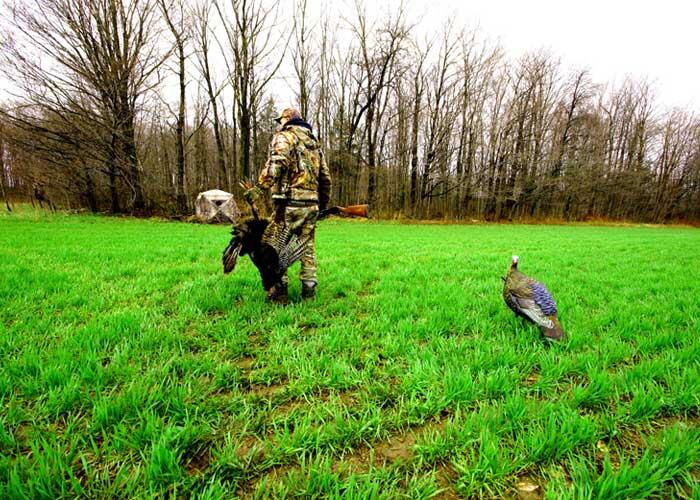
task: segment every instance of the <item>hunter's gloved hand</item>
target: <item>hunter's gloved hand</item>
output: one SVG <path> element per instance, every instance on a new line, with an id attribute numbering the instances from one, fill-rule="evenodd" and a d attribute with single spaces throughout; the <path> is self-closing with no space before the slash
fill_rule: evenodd
<path id="1" fill-rule="evenodd" d="M 248 189 L 244 192 L 244 197 L 246 201 L 250 204 L 254 203 L 261 198 L 262 198 L 263 194 L 262 190 L 259 187 L 255 186 Z"/>

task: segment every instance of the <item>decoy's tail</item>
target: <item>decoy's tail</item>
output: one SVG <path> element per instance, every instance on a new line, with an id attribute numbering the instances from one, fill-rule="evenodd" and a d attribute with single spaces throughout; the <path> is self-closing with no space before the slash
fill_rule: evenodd
<path id="1" fill-rule="evenodd" d="M 546 339 L 550 341 L 558 342 L 566 339 L 567 337 L 566 333 L 564 332 L 560 323 L 558 319 L 555 315 L 547 317 L 552 323 L 552 327 L 540 326 L 540 328 Z"/>

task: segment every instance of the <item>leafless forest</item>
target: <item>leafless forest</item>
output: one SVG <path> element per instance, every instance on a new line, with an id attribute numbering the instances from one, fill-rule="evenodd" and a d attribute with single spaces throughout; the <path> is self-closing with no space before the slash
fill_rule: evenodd
<path id="1" fill-rule="evenodd" d="M 2 15 L 0 69 L 12 83 L 11 95 L 0 102 L 0 195 L 5 209 L 22 200 L 67 208 L 120 213 L 183 215 L 191 212 L 197 192 L 214 188 L 237 192 L 239 180 L 255 178 L 264 163 L 277 109 L 295 103 L 323 141 L 334 181 L 334 204 L 371 203 L 375 213 L 385 217 L 464 219 L 605 219 L 662 222 L 700 220 L 700 119 L 692 110 L 667 108 L 655 99 L 653 85 L 630 79 L 616 86 L 592 80 L 586 70 L 563 67 L 556 54 L 540 51 L 513 58 L 481 33 L 451 23 L 447 15 L 441 31 L 426 36 L 404 8 L 381 15 L 368 15 L 362 4 L 332 2 L 320 18 L 307 13 L 306 3 L 253 0 L 24 0 L 11 3 Z M 271 97 L 279 84 L 294 88 L 297 102 L 274 102 Z"/>

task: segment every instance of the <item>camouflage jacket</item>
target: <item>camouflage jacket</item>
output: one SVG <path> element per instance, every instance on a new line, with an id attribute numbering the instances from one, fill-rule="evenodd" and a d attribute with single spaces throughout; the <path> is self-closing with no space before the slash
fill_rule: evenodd
<path id="1" fill-rule="evenodd" d="M 326 207 L 330 198 L 331 180 L 329 171 L 322 152 L 320 142 L 313 134 L 310 126 L 302 120 L 291 120 L 275 133 L 270 144 L 268 159 L 258 181 L 259 186 L 264 189 L 271 189 L 273 200 L 301 201 L 306 202 L 317 202 L 322 210 Z"/>

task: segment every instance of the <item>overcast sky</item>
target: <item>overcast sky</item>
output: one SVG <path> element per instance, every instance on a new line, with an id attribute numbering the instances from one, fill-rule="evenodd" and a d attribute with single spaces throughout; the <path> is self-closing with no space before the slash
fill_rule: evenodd
<path id="1" fill-rule="evenodd" d="M 448 18 L 454 18 L 455 28 L 479 26 L 480 39 L 499 40 L 509 58 L 515 58 L 526 51 L 544 48 L 561 59 L 563 70 L 588 68 L 596 83 L 618 83 L 627 75 L 637 78 L 648 78 L 656 92 L 658 105 L 677 106 L 698 110 L 700 106 L 700 68 L 698 53 L 700 49 L 700 0 L 556 0 L 405 0 L 408 5 L 407 16 L 410 24 L 418 23 L 416 30 L 425 33 L 436 33 Z M 345 15 L 352 17 L 354 0 L 308 0 L 311 17 L 316 17 L 325 9 L 331 19 Z M 366 0 L 368 10 L 376 12 L 370 18 L 378 18 L 381 10 L 398 8 L 402 0 Z M 280 101 L 292 102 L 293 93 L 287 84 L 277 81 L 271 89 Z M 296 0 L 282 0 L 280 14 L 290 16 Z"/>
<path id="2" fill-rule="evenodd" d="M 455 18 L 456 26 L 479 26 L 484 37 L 500 41 L 510 57 L 516 57 L 525 51 L 546 48 L 562 60 L 563 68 L 589 68 L 595 81 L 600 83 L 619 82 L 627 75 L 637 78 L 647 78 L 654 84 L 660 105 L 700 108 L 700 0 L 483 0 L 409 0 L 410 16 L 423 16 L 422 28 L 437 29 L 449 15 Z M 383 0 L 382 4 L 398 6 L 401 0 Z M 331 0 L 328 5 L 343 4 L 345 0 Z"/>

